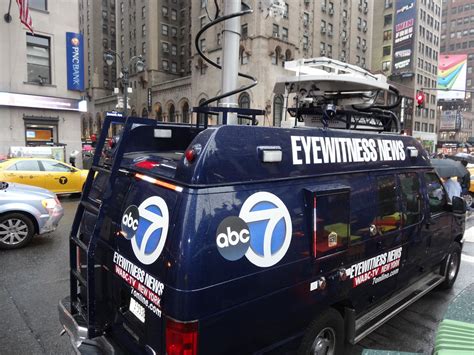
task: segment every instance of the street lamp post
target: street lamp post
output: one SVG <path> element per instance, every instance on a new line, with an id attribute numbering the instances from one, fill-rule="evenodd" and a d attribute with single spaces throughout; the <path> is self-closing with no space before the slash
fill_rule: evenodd
<path id="1" fill-rule="evenodd" d="M 141 55 L 132 57 L 129 62 L 128 65 L 124 65 L 123 58 L 116 52 L 110 49 L 107 49 L 104 54 L 104 59 L 107 65 L 111 66 L 115 61 L 115 57 L 117 57 L 121 63 L 122 83 L 124 88 L 123 99 L 123 117 L 127 117 L 128 105 L 128 98 L 129 78 L 130 68 L 134 63 L 137 72 L 143 72 L 145 65 L 143 59 Z"/>

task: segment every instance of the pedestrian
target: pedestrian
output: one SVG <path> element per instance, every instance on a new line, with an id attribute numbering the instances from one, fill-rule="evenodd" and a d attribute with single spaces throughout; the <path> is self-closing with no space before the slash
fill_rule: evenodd
<path id="1" fill-rule="evenodd" d="M 470 180 L 471 178 L 470 173 L 468 170 L 465 175 L 462 176 L 461 181 L 462 195 L 466 195 L 469 194 L 470 184 Z M 461 163 L 466 167 L 468 163 L 466 160 L 462 160 Z"/>
<path id="2" fill-rule="evenodd" d="M 460 197 L 461 195 L 461 186 L 457 180 L 453 180 L 452 177 L 448 177 L 443 182 L 450 201 L 452 202 L 453 197 L 455 196 Z"/>

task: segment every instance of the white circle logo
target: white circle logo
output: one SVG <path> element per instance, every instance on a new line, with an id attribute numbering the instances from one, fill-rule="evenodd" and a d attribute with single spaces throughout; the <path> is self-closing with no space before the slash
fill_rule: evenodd
<path id="1" fill-rule="evenodd" d="M 269 267 L 278 263 L 285 255 L 291 242 L 292 232 L 292 225 L 290 215 L 284 203 L 276 196 L 268 192 L 257 192 L 249 197 L 244 203 L 238 216 L 248 224 L 250 231 L 250 246 L 245 255 L 250 262 L 260 267 Z"/>
<path id="2" fill-rule="evenodd" d="M 151 264 L 157 260 L 163 250 L 168 231 L 169 223 L 169 212 L 166 203 L 161 197 L 153 196 L 142 202 L 138 208 L 139 216 L 138 224 L 135 235 L 131 239 L 132 248 L 138 260 L 145 265 Z"/>

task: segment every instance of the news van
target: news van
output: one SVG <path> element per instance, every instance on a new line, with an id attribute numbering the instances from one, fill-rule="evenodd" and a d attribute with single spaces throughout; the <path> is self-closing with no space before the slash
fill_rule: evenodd
<path id="1" fill-rule="evenodd" d="M 384 130 L 394 115 L 367 108 L 350 111 L 335 103 L 336 97 L 322 105 L 312 105 L 307 89 L 305 97 L 299 97 L 291 127 L 280 128 L 249 125 L 225 125 L 211 126 L 166 124 L 152 120 L 107 118 L 81 202 L 72 228 L 70 254 L 71 292 L 59 305 L 60 319 L 76 350 L 82 353 L 179 354 L 230 354 L 277 353 L 291 343 L 300 354 L 342 354 L 346 343 L 354 344 L 435 287 L 452 287 L 458 272 L 464 232 L 465 206 L 461 198 L 449 201 L 442 183 L 430 163 L 426 152 L 415 138 Z M 109 124 L 120 121 L 124 127 L 110 166 L 102 163 L 100 155 Z M 343 84 L 348 94 L 338 100 L 355 100 L 354 91 L 365 91 L 357 74 L 352 81 L 347 76 Z M 283 78 L 275 88 L 293 95 L 302 95 L 301 87 L 290 85 L 300 79 Z M 198 113 L 215 114 L 219 108 L 200 108 Z M 370 87 L 384 86 L 382 79 L 374 77 Z M 246 110 L 245 115 L 258 115 L 256 110 Z M 319 79 L 319 89 L 330 83 Z"/>

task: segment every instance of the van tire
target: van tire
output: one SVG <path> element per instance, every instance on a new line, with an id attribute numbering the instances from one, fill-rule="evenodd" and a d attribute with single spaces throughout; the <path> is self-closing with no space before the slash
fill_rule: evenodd
<path id="1" fill-rule="evenodd" d="M 444 281 L 440 284 L 440 288 L 445 289 L 450 289 L 453 285 L 456 280 L 458 274 L 461 261 L 461 247 L 458 242 L 454 242 L 446 259 L 442 262 L 441 267 L 441 271 L 442 273 L 446 272 Z"/>
<path id="2" fill-rule="evenodd" d="M 309 326 L 304 336 L 298 352 L 299 355 L 319 354 L 338 355 L 344 353 L 344 344 L 345 340 L 344 327 L 344 321 L 339 312 L 332 308 L 329 308 L 314 320 Z M 323 351 L 317 352 L 317 347 L 319 347 Z"/>
<path id="3" fill-rule="evenodd" d="M 5 237 L 8 230 L 17 234 L 13 241 L 8 241 L 9 238 L 5 241 L 0 240 L 0 249 L 14 249 L 23 247 L 29 243 L 33 237 L 35 233 L 35 227 L 33 221 L 29 217 L 24 214 L 15 212 L 13 213 L 6 213 L 0 217 L 0 238 Z"/>

